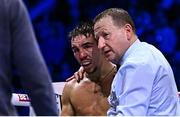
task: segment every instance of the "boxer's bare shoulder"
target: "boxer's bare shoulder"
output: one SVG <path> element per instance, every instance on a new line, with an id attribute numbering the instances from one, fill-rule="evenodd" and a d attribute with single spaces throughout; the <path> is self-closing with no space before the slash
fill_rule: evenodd
<path id="1" fill-rule="evenodd" d="M 65 109 L 71 112 L 71 115 L 82 115 L 80 116 L 86 115 L 84 116 L 93 115 L 103 115 L 105 116 L 107 111 L 109 107 L 108 100 L 107 102 L 107 97 L 103 94 L 100 86 L 96 83 L 87 78 L 84 78 L 79 82 L 78 83 L 76 79 L 72 79 L 68 81 L 65 85 L 63 93 L 63 100 L 67 101 L 64 103 L 68 109 Z M 64 106 L 63 108 L 65 108 Z"/>
<path id="2" fill-rule="evenodd" d="M 107 99 L 103 94 L 100 86 L 94 82 L 93 82 L 87 78 L 85 78 L 78 83 L 74 83 L 73 90 L 72 88 L 70 99 L 71 97 L 71 103 L 74 108 L 76 115 L 95 115 L 106 115 L 107 110 L 109 107 L 109 105 Z"/>
<path id="3" fill-rule="evenodd" d="M 75 115 L 75 112 L 71 103 L 71 96 L 70 98 L 71 94 L 71 93 L 73 89 L 76 82 L 76 80 L 72 78 L 72 79 L 66 82 L 63 90 L 62 97 L 62 107 L 61 116 L 71 116 Z"/>

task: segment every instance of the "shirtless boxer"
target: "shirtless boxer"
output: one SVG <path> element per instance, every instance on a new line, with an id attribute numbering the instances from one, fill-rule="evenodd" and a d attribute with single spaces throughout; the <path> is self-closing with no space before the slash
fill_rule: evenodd
<path id="1" fill-rule="evenodd" d="M 78 83 L 76 79 L 73 79 L 67 82 L 64 88 L 62 98 L 62 110 L 61 115 L 64 116 L 68 115 L 71 116 L 94 116 L 92 115 L 101 116 L 105 116 L 109 107 L 108 100 L 107 102 L 107 97 L 109 96 L 111 85 L 113 78 L 116 72 L 116 66 L 110 62 L 105 59 L 98 48 L 97 43 L 97 42 L 94 37 L 93 24 L 90 22 L 85 22 L 87 23 L 83 23 L 76 27 L 73 31 L 69 33 L 69 36 L 71 40 L 71 45 L 73 53 L 76 59 L 82 67 L 83 67 L 85 72 L 87 73 L 87 78 L 84 74 L 84 78 L 79 82 Z"/>

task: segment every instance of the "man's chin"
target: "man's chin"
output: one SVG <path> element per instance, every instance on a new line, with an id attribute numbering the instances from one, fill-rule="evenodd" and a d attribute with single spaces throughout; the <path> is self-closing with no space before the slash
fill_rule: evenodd
<path id="1" fill-rule="evenodd" d="M 115 64 L 118 64 L 118 60 L 114 59 L 115 58 L 110 58 L 110 57 L 106 59 L 109 61 L 110 61 Z"/>
<path id="2" fill-rule="evenodd" d="M 106 57 L 107 60 L 112 62 L 113 60 L 114 62 L 113 58 L 109 57 Z"/>
<path id="3" fill-rule="evenodd" d="M 85 69 L 85 71 L 89 74 L 96 72 L 95 71 L 95 69 L 93 68 L 89 68 L 91 69 Z"/>

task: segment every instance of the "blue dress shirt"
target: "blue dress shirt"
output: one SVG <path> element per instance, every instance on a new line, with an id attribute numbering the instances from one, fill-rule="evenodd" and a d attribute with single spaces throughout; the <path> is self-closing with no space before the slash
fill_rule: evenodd
<path id="1" fill-rule="evenodd" d="M 155 116 L 162 115 L 180 115 L 180 105 L 178 95 L 177 87 L 174 78 L 173 72 L 169 64 L 165 58 L 160 51 L 153 46 L 144 42 L 141 42 L 137 39 L 129 48 L 126 52 L 122 58 L 120 62 L 121 67 L 119 69 L 113 81 L 111 89 L 111 93 L 108 99 L 109 103 L 110 103 L 111 107 L 107 112 L 108 116 L 120 115 L 129 116 L 143 116 L 148 115 Z"/>

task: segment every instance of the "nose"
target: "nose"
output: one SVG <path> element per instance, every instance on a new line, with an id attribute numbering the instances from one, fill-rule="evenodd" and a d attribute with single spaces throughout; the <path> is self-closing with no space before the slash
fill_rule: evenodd
<path id="1" fill-rule="evenodd" d="M 100 49 L 104 48 L 105 44 L 105 42 L 104 38 L 100 37 L 99 36 L 98 45 L 99 50 Z"/>
<path id="2" fill-rule="evenodd" d="M 87 52 L 86 54 L 85 50 L 80 50 L 79 58 L 82 60 L 86 58 L 87 56 Z"/>

